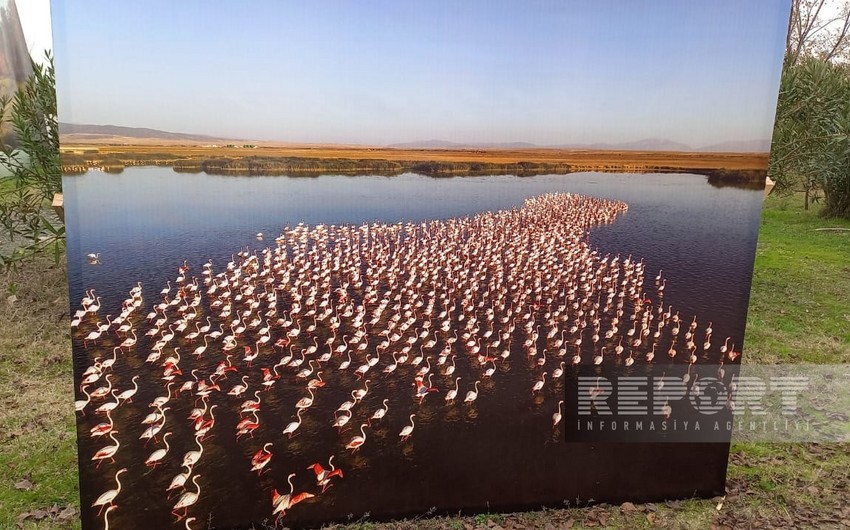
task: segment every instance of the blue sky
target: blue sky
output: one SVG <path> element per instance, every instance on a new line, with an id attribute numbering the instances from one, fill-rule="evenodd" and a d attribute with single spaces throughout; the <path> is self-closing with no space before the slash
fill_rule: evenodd
<path id="1" fill-rule="evenodd" d="M 53 1 L 52 9 L 60 117 L 65 122 L 121 125 L 263 140 L 375 144 L 437 139 L 460 142 L 530 142 L 541 145 L 632 141 L 651 137 L 668 139 L 697 147 L 730 140 L 767 139 L 771 134 L 788 14 L 788 0 L 703 0 L 425 1 L 178 1 L 117 2 L 113 0 Z"/>

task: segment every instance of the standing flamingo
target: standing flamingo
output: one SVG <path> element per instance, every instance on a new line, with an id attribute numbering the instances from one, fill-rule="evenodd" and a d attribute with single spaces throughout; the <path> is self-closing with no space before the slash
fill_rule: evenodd
<path id="1" fill-rule="evenodd" d="M 553 421 L 553 427 L 558 425 L 561 421 L 562 417 L 561 408 L 564 402 L 562 399 L 558 404 L 558 411 L 554 413 L 552 417 Z"/>
<path id="2" fill-rule="evenodd" d="M 349 442 L 346 446 L 346 449 L 350 449 L 355 453 L 365 442 L 366 438 L 365 429 L 368 425 L 368 424 L 363 423 L 360 428 L 361 436 L 354 436 Z"/>
<path id="3" fill-rule="evenodd" d="M 208 346 L 208 336 L 210 335 L 204 335 L 203 340 L 204 340 L 204 344 L 203 345 L 199 345 L 192 353 L 195 357 L 200 358 L 206 350 Z"/>
<path id="4" fill-rule="evenodd" d="M 283 431 L 283 434 L 287 434 L 290 439 L 293 433 L 299 428 L 302 422 L 301 414 L 304 410 L 303 408 L 299 408 L 296 413 L 297 421 L 289 423 Z"/>
<path id="5" fill-rule="evenodd" d="M 98 461 L 97 468 L 103 460 L 110 459 L 114 464 L 114 456 L 120 447 L 120 443 L 114 436 L 118 431 L 113 430 L 109 433 L 109 437 L 114 443 L 114 445 L 105 446 L 95 453 L 91 460 L 94 461 Z"/>
<path id="6" fill-rule="evenodd" d="M 123 341 L 119 347 L 123 352 L 123 348 L 129 348 L 133 347 L 136 343 L 137 342 L 137 338 L 136 334 L 134 330 L 130 330 L 133 336 L 132 338 L 127 338 Z"/>
<path id="7" fill-rule="evenodd" d="M 114 423 L 111 417 L 111 411 L 106 411 L 107 422 L 103 422 L 90 429 L 90 432 L 92 437 L 102 436 L 107 434 L 114 428 Z"/>
<path id="8" fill-rule="evenodd" d="M 172 397 L 171 393 L 171 389 L 174 383 L 170 381 L 167 386 L 167 396 L 160 396 L 156 398 L 151 402 L 150 407 L 161 407 L 167 403 Z"/>
<path id="9" fill-rule="evenodd" d="M 212 429 L 215 424 L 214 410 L 219 405 L 212 405 L 209 410 L 210 416 L 210 420 L 203 420 L 203 416 L 196 421 L 195 425 L 196 429 L 195 437 L 200 437 L 200 440 L 203 440 L 208 432 Z"/>
<path id="10" fill-rule="evenodd" d="M 198 490 L 195 492 L 187 491 L 182 494 L 171 513 L 176 517 L 178 522 L 179 521 L 187 516 L 188 508 L 196 503 L 199 497 L 201 489 L 197 481 L 202 475 L 196 475 L 192 478 L 192 482 Z M 185 510 L 182 516 L 176 512 L 181 509 Z"/>
<path id="11" fill-rule="evenodd" d="M 105 371 L 106 369 L 112 370 L 112 368 L 117 359 L 117 353 L 120 349 L 120 347 L 114 347 L 112 353 L 112 357 L 107 359 L 103 360 L 101 364 L 101 370 Z"/>
<path id="12" fill-rule="evenodd" d="M 350 352 L 347 352 L 347 360 L 340 363 L 339 368 L 337 368 L 341 371 L 347 370 L 349 367 L 351 363 L 351 359 Z"/>
<path id="13" fill-rule="evenodd" d="M 354 414 L 348 409 L 346 409 L 341 411 L 348 414 L 341 414 L 335 418 L 333 425 L 341 430 L 350 420 Z"/>
<path id="14" fill-rule="evenodd" d="M 313 404 L 314 398 L 313 389 L 308 388 L 309 397 L 304 397 L 299 400 L 296 404 L 296 408 L 301 410 L 309 408 Z"/>
<path id="15" fill-rule="evenodd" d="M 477 399 L 478 395 L 478 386 L 481 381 L 476 381 L 474 384 L 474 390 L 468 391 L 464 399 L 464 403 L 472 403 Z"/>
<path id="16" fill-rule="evenodd" d="M 87 385 L 84 385 L 81 390 L 84 395 L 86 396 L 86 400 L 79 400 L 75 401 L 75 412 L 82 412 L 83 415 L 85 415 L 85 410 L 86 406 L 90 403 L 91 399 L 90 395 L 87 391 Z"/>
<path id="17" fill-rule="evenodd" d="M 151 467 L 155 467 L 164 458 L 168 451 L 169 451 L 170 447 L 167 441 L 167 437 L 173 433 L 168 432 L 163 435 L 163 442 L 165 445 L 165 449 L 158 449 L 151 454 L 146 461 L 144 465 Z"/>
<path id="18" fill-rule="evenodd" d="M 117 390 L 114 390 L 110 393 L 115 401 L 108 402 L 104 403 L 97 408 L 94 412 L 100 413 L 104 413 L 109 412 L 115 409 L 120 405 L 120 401 L 116 395 Z"/>
<path id="19" fill-rule="evenodd" d="M 165 491 L 169 492 L 184 487 L 186 482 L 191 474 L 192 470 L 192 466 L 183 466 L 186 470 L 174 476 L 171 482 Z"/>
<path id="20" fill-rule="evenodd" d="M 250 400 L 250 399 L 243 401 L 240 407 L 240 413 L 246 413 L 257 410 L 256 411 L 260 410 L 261 400 L 260 395 L 261 391 L 257 389 L 254 393 L 255 400 Z"/>
<path id="21" fill-rule="evenodd" d="M 456 379 L 456 385 L 454 389 L 450 389 L 447 393 L 444 400 L 448 403 L 453 403 L 458 394 L 459 388 L 459 382 L 462 378 L 458 377 Z"/>
<path id="22" fill-rule="evenodd" d="M 257 409 L 249 412 L 253 417 L 253 419 L 249 418 L 244 418 L 238 422 L 236 427 L 237 433 L 237 441 L 242 435 L 249 434 L 253 438 L 254 431 L 259 428 L 260 422 Z"/>
<path id="23" fill-rule="evenodd" d="M 368 420 L 370 426 L 372 420 L 376 420 L 376 421 L 381 419 L 385 416 L 388 411 L 388 399 L 385 399 L 382 401 L 383 407 L 376 410 Z"/>
<path id="24" fill-rule="evenodd" d="M 538 392 L 542 390 L 545 383 L 545 378 L 547 374 L 547 372 L 543 372 L 542 376 L 541 374 L 541 379 L 536 382 L 533 386 L 532 390 L 532 394 Z"/>
<path id="25" fill-rule="evenodd" d="M 117 487 L 114 489 L 108 490 L 99 496 L 92 505 L 92 507 L 99 507 L 98 516 L 100 516 L 105 506 L 106 507 L 113 507 L 115 506 L 113 502 L 121 491 L 122 486 L 119 477 L 123 473 L 128 471 L 127 468 L 122 468 L 115 473 L 114 477 Z"/>
<path id="26" fill-rule="evenodd" d="M 232 387 L 228 394 L 236 397 L 241 397 L 248 388 L 247 382 L 248 376 L 246 375 L 241 378 L 241 384 L 237 384 Z"/>
<path id="27" fill-rule="evenodd" d="M 134 388 L 123 391 L 116 396 L 117 400 L 132 402 L 132 398 L 138 391 L 138 380 L 140 376 L 134 375 L 131 381 Z"/>
<path id="28" fill-rule="evenodd" d="M 364 383 L 364 388 L 362 389 L 358 389 L 354 391 L 354 396 L 355 400 L 360 401 L 365 397 L 368 392 L 368 387 L 370 382 L 371 381 L 367 379 Z"/>
<path id="29" fill-rule="evenodd" d="M 406 441 L 412 434 L 415 427 L 413 418 L 417 415 L 412 414 L 408 417 L 411 424 L 404 427 L 399 434 L 402 442 Z"/>
<path id="30" fill-rule="evenodd" d="M 196 435 L 195 438 L 199 450 L 186 452 L 181 465 L 185 467 L 192 467 L 198 462 L 201 457 L 203 453 L 203 446 L 201 442 L 201 437 Z"/>

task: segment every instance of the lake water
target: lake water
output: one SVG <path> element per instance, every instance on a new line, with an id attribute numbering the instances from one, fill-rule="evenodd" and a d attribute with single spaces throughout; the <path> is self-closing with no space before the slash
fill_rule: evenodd
<path id="1" fill-rule="evenodd" d="M 652 275 L 664 268 L 669 287 L 666 299 L 684 313 L 697 313 L 710 321 L 728 317 L 729 335 L 742 335 L 761 209 L 762 191 L 710 187 L 704 176 L 672 174 L 615 174 L 585 173 L 523 177 L 508 176 L 437 178 L 408 174 L 396 177 L 323 176 L 314 178 L 212 176 L 204 174 L 178 174 L 167 168 L 129 168 L 119 175 L 96 172 L 64 178 L 72 300 L 79 301 L 84 289 L 95 287 L 104 297 L 105 309 L 115 311 L 137 280 L 155 287 L 157 293 L 185 258 L 198 266 L 209 259 L 222 264 L 241 248 L 262 249 L 287 225 L 358 223 L 380 220 L 390 222 L 448 218 L 519 206 L 525 198 L 548 192 L 570 192 L 626 201 L 630 210 L 614 224 L 594 229 L 589 238 L 601 251 L 644 258 Z M 85 266 L 85 254 L 100 252 L 102 267 Z M 254 234 L 263 232 L 269 241 L 255 241 Z"/>
<path id="2" fill-rule="evenodd" d="M 625 201 L 630 209 L 612 223 L 591 229 L 589 243 L 600 251 L 645 260 L 649 280 L 662 269 L 667 280 L 664 302 L 680 312 L 686 323 L 697 314 L 702 325 L 711 320 L 717 337 L 731 336 L 738 346 L 742 341 L 763 192 L 710 186 L 704 176 L 684 174 L 599 174 L 433 178 L 410 174 L 399 176 L 241 177 L 175 173 L 169 168 L 131 168 L 118 175 L 96 172 L 64 178 L 71 300 L 75 310 L 87 288 L 103 297 L 99 317 L 117 314 L 131 287 L 142 281 L 145 298 L 142 317 L 159 298 L 158 293 L 186 259 L 195 273 L 211 258 L 218 272 L 236 251 L 266 248 L 286 226 L 446 219 L 521 206 L 524 199 L 550 192 L 567 192 Z M 340 436 L 328 421 L 313 420 L 321 414 L 328 419 L 357 383 L 348 375 L 333 376 L 296 436 L 289 441 L 279 433 L 291 419 L 291 403 L 306 394 L 293 382 L 263 396 L 264 411 L 269 410 L 254 438 L 233 439 L 233 429 L 240 416 L 221 399 L 216 420 L 222 430 L 205 444 L 205 456 L 196 469 L 203 492 L 189 513 L 222 529 L 271 519 L 271 489 L 288 492 L 286 476 L 295 471 L 296 492 L 311 490 L 312 473 L 304 468 L 333 454 L 346 475 L 325 493 L 293 508 L 283 521 L 289 525 L 315 524 L 327 520 L 359 519 L 366 512 L 384 517 L 465 510 L 497 510 L 557 505 L 568 499 L 661 498 L 686 491 L 711 494 L 723 484 L 727 447 L 723 444 L 662 446 L 633 444 L 627 447 L 566 444 L 550 427 L 557 395 L 548 395 L 543 405 L 525 396 L 534 375 L 514 358 L 512 379 L 523 392 L 493 392 L 470 409 L 447 409 L 441 398 L 426 401 L 417 411 L 416 434 L 409 443 L 399 446 L 396 434 L 406 422 L 410 408 L 396 407 L 369 433 L 370 442 L 356 454 L 338 450 Z M 183 420 L 192 406 L 191 398 L 172 402 L 171 450 L 160 467 L 147 475 L 143 459 L 162 443 L 142 447 L 139 420 L 150 412 L 146 403 L 165 391 L 156 369 L 143 364 L 151 345 L 141 337 L 135 353 L 122 356 L 112 379 L 118 389 L 127 389 L 133 375 L 143 375 L 138 396 L 113 414 L 122 445 L 114 464 L 105 463 L 97 470 L 88 458 L 109 439 L 90 439 L 88 430 L 103 419 L 90 413 L 79 420 L 84 527 L 100 528 L 95 509 L 86 509 L 100 493 L 114 487 L 113 472 L 127 466 L 122 496 L 109 518 L 116 528 L 180 526 L 169 513 L 176 499 L 166 501 L 164 489 L 178 471 L 183 453 L 195 448 L 190 425 Z M 253 452 L 274 439 L 274 455 L 269 472 L 259 478 L 247 472 Z M 105 345 L 86 349 L 75 339 L 76 380 L 95 357 L 112 351 Z M 380 394 L 369 393 L 363 413 L 380 407 Z M 412 392 L 387 381 L 385 394 Z M 100 252 L 101 265 L 87 265 L 85 255 Z M 189 366 L 204 370 L 214 367 L 217 359 Z M 474 381 L 468 368 L 459 366 L 457 374 Z M 661 486 L 643 487 L 649 473 Z M 254 239 L 257 232 L 266 234 L 265 242 Z M 662 451 L 668 465 L 657 466 Z"/>

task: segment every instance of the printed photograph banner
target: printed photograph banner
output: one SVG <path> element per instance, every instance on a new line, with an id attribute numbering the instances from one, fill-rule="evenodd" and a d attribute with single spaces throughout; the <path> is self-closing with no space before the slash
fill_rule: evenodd
<path id="1" fill-rule="evenodd" d="M 671 434 L 587 432 L 615 409 L 619 425 L 700 419 L 707 410 L 731 425 L 734 381 L 738 374 L 789 10 L 789 2 L 577 2 L 177 2 L 120 3 L 94 0 L 52 3 L 70 289 L 82 521 L 84 529 L 314 527 L 329 523 L 722 495 L 732 429 Z"/>
<path id="2" fill-rule="evenodd" d="M 0 5 L 0 98 L 11 100 L 18 88 L 24 84 L 32 71 L 30 56 L 27 50 L 26 42 L 16 4 L 7 0 L 1 0 Z M 4 123 L 0 127 L 0 141 L 4 145 L 16 145 L 15 138 L 11 127 Z"/>

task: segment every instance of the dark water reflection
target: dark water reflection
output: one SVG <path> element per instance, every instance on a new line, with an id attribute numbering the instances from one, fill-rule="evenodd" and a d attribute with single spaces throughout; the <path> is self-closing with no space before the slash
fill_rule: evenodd
<path id="1" fill-rule="evenodd" d="M 529 177 L 498 176 L 440 179 L 408 174 L 397 177 L 324 176 L 317 178 L 263 177 L 230 177 L 175 173 L 168 168 L 130 168 L 120 176 L 96 172 L 64 178 L 72 299 L 78 301 L 86 288 L 97 287 L 106 302 L 105 308 L 115 312 L 136 280 L 158 288 L 175 275 L 184 258 L 197 265 L 209 259 L 222 264 L 241 248 L 261 249 L 274 242 L 253 239 L 258 231 L 274 238 L 286 224 L 334 224 L 379 221 L 416 221 L 448 218 L 519 206 L 525 198 L 548 192 L 570 192 L 626 201 L 631 209 L 617 223 L 592 231 L 591 242 L 605 252 L 644 257 L 651 275 L 664 268 L 669 284 L 668 301 L 684 312 L 696 312 L 710 320 L 728 315 L 731 334 L 741 334 L 763 195 L 760 191 L 710 187 L 700 175 L 585 173 Z M 85 254 L 100 251 L 103 267 L 85 267 Z"/>
<path id="2" fill-rule="evenodd" d="M 175 173 L 167 168 L 132 168 L 119 175 L 93 173 L 64 179 L 71 295 L 75 305 L 90 287 L 103 297 L 99 317 L 120 312 L 120 304 L 137 280 L 144 286 L 145 304 L 133 318 L 142 319 L 185 258 L 197 273 L 208 258 L 221 268 L 239 248 L 262 249 L 287 225 L 412 221 L 449 218 L 519 206 L 525 198 L 548 192 L 570 192 L 626 201 L 630 209 L 612 224 L 593 228 L 589 242 L 604 253 L 630 254 L 646 261 L 648 279 L 662 269 L 668 282 L 664 300 L 688 319 L 696 313 L 702 323 L 712 320 L 717 335 L 742 338 L 760 210 L 761 192 L 708 186 L 705 176 L 685 175 L 582 174 L 523 177 L 502 176 L 436 179 L 414 175 L 395 177 L 224 177 Z M 294 507 L 284 521 L 291 526 L 360 517 L 366 512 L 384 517 L 424 513 L 434 506 L 441 512 L 508 509 L 561 504 L 566 499 L 657 499 L 670 495 L 711 494 L 723 486 L 726 446 L 618 446 L 568 445 L 550 425 L 562 389 L 549 387 L 542 400 L 533 400 L 527 393 L 536 376 L 522 355 L 516 354 L 500 366 L 495 379 L 480 385 L 481 397 L 473 406 L 446 407 L 441 394 L 417 406 L 408 377 L 386 378 L 375 368 L 370 374 L 373 386 L 342 435 L 331 424 L 334 409 L 360 384 L 350 372 L 337 372 L 336 361 L 322 371 L 327 382 L 291 441 L 279 433 L 294 417 L 293 403 L 306 395 L 303 384 L 286 377 L 262 397 L 261 428 L 236 442 L 233 434 L 240 417 L 235 407 L 259 388 L 259 368 L 254 367 L 245 397 L 214 395 L 217 425 L 195 470 L 202 495 L 188 513 L 220 529 L 271 520 L 271 488 L 287 493 L 286 475 L 295 471 L 295 491 L 317 492 L 309 463 L 326 463 L 331 454 L 346 473 L 326 493 Z M 113 415 L 122 445 L 114 464 L 89 465 L 92 453 L 111 442 L 104 437 L 91 441 L 88 430 L 103 419 L 90 413 L 79 421 L 83 507 L 114 485 L 113 472 L 127 466 L 119 508 L 109 514 L 115 528 L 181 528 L 169 514 L 177 496 L 166 502 L 165 488 L 179 470 L 183 453 L 196 449 L 187 415 L 194 405 L 188 394 L 169 402 L 167 426 L 171 448 L 162 465 L 148 475 L 142 462 L 163 443 L 140 443 L 141 419 L 150 412 L 146 404 L 164 392 L 160 367 L 144 364 L 151 343 L 141 337 L 133 355 L 122 356 L 113 380 L 117 389 L 127 389 L 134 374 L 143 376 L 134 403 L 120 406 Z M 394 397 L 387 417 L 366 430 L 367 443 L 355 454 L 340 449 L 387 396 Z M 268 441 L 275 443 L 269 471 L 259 478 L 249 472 L 251 456 Z M 77 379 L 95 356 L 109 353 L 105 345 L 83 349 L 77 340 L 74 351 Z M 465 363 L 458 363 L 459 402 L 478 375 Z M 415 435 L 406 444 L 398 442 L 398 433 L 414 410 L 417 414 Z M 221 357 L 209 355 L 191 366 L 210 374 Z M 82 511 L 86 528 L 103 527 L 95 510 Z M 454 377 L 434 376 L 440 389 L 454 388 Z M 87 266 L 84 255 L 98 251 L 103 265 Z M 225 392 L 240 379 L 231 375 L 221 388 Z M 266 242 L 254 239 L 256 232 L 266 233 Z M 187 355 L 196 345 L 184 345 L 180 351 Z M 649 474 L 657 481 L 651 486 L 643 479 Z"/>

